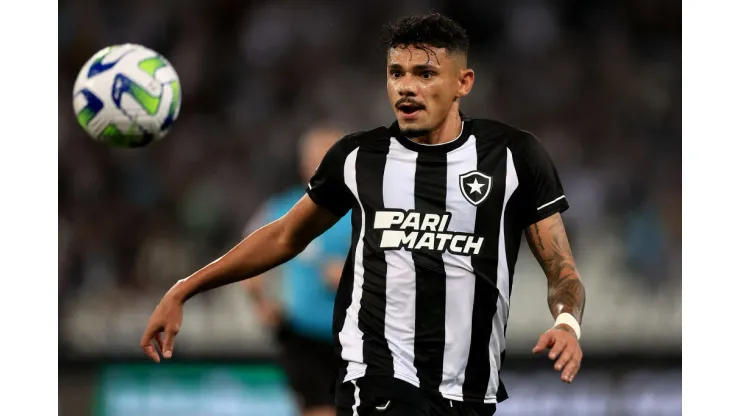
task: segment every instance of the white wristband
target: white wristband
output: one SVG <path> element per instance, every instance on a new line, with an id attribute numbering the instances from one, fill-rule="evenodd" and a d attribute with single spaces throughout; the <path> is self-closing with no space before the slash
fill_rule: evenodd
<path id="1" fill-rule="evenodd" d="M 558 315 L 558 316 L 553 327 L 563 324 L 567 325 L 575 331 L 577 339 L 580 339 L 581 333 L 581 329 L 579 324 L 575 317 L 569 313 L 562 313 Z"/>

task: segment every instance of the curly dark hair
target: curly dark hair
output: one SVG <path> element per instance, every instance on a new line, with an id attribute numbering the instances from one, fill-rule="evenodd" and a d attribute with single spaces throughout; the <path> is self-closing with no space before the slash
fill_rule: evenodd
<path id="1" fill-rule="evenodd" d="M 393 23 L 384 26 L 381 41 L 381 45 L 386 53 L 389 49 L 401 46 L 407 47 L 412 46 L 424 49 L 427 47 L 444 48 L 450 53 L 460 53 L 467 54 L 469 46 L 469 39 L 466 30 L 453 20 L 439 13 L 430 13 L 430 14 L 410 16 Z"/>

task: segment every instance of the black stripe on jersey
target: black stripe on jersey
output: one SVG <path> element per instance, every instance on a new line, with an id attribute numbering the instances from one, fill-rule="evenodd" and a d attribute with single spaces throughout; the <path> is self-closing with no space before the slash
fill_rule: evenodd
<path id="1" fill-rule="evenodd" d="M 339 380 L 343 380 L 347 374 L 347 362 L 341 359 L 341 343 L 339 339 L 339 334 L 342 330 L 346 319 L 346 313 L 352 301 L 352 293 L 354 285 L 354 277 L 356 250 L 359 240 L 362 221 L 362 212 L 354 198 L 351 214 L 352 228 L 352 237 L 350 250 L 344 265 L 341 278 L 336 292 L 333 315 L 333 336 L 338 369 L 337 373 Z"/>
<path id="2" fill-rule="evenodd" d="M 437 392 L 442 380 L 445 339 L 445 313 L 446 277 L 442 253 L 430 251 L 413 251 L 412 256 L 416 272 L 416 312 L 414 350 L 415 358 L 414 363 L 420 377 L 420 388 Z M 422 212 L 443 215 L 446 211 L 447 164 L 446 155 L 434 155 L 420 152 L 417 157 L 414 190 L 415 210 Z"/>
<path id="3" fill-rule="evenodd" d="M 496 390 L 496 402 L 500 403 L 509 398 L 509 392 L 506 391 L 506 387 L 501 379 L 501 369 L 504 365 L 504 361 L 506 361 L 506 349 L 501 352 L 501 368 L 498 369 L 498 390 Z M 504 338 L 506 335 L 506 326 L 504 326 Z"/>
<path id="4" fill-rule="evenodd" d="M 511 296 L 513 290 L 513 286 L 515 267 L 518 257 L 521 240 L 521 229 L 516 221 L 505 221 L 504 229 L 506 240 L 506 251 L 509 275 L 509 300 Z M 496 399 L 499 403 L 509 398 L 508 393 L 500 376 L 501 368 L 499 368 L 499 382 L 498 389 L 496 393 Z M 506 218 L 514 218 L 518 214 L 514 211 L 517 209 L 516 204 L 512 204 L 510 200 L 506 208 Z M 504 350 L 501 355 L 501 367 L 503 367 L 506 356 L 506 351 Z M 507 325 L 505 324 L 503 337 L 506 336 Z"/>
<path id="5" fill-rule="evenodd" d="M 359 198 L 364 208 L 365 220 L 365 229 L 363 253 L 364 280 L 358 318 L 358 325 L 363 334 L 363 360 L 367 366 L 366 375 L 392 376 L 394 372 L 392 356 L 385 337 L 386 282 L 387 268 L 384 251 L 375 249 L 380 246 L 380 233 L 372 229 L 377 207 L 384 208 L 383 195 L 383 180 L 386 161 L 390 145 L 390 138 L 382 140 L 376 140 L 362 144 L 358 151 L 356 163 L 356 176 Z"/>
<path id="6" fill-rule="evenodd" d="M 473 307 L 471 343 L 463 387 L 463 395 L 468 399 L 482 400 L 485 396 L 491 372 L 489 346 L 493 325 L 493 318 L 496 312 L 499 291 L 496 286 L 497 280 L 499 228 L 506 185 L 506 148 L 498 145 L 496 149 L 487 148 L 495 144 L 494 140 L 478 140 L 476 144 L 478 157 L 478 166 L 477 170 L 494 178 L 489 197 L 478 206 L 475 227 L 475 235 L 486 235 L 486 241 L 478 255 L 471 258 L 472 266 L 476 277 Z"/>
<path id="7" fill-rule="evenodd" d="M 498 388 L 496 392 L 496 398 L 497 404 L 509 398 L 508 393 L 500 376 L 501 368 L 499 368 L 498 373 L 498 377 L 499 381 Z M 500 362 L 502 368 L 505 361 L 506 355 L 506 350 L 503 350 L 501 354 L 501 358 Z M 506 333 L 506 327 L 505 325 L 504 337 Z"/>
<path id="8" fill-rule="evenodd" d="M 516 221 L 506 220 L 504 224 L 504 229 L 506 240 L 505 242 L 509 275 L 509 298 L 511 298 L 513 287 L 514 275 L 522 238 L 522 230 L 520 227 L 520 222 Z M 520 208 L 517 204 L 512 202 L 519 191 L 519 186 L 512 195 L 506 208 L 505 218 L 512 219 L 518 217 Z M 521 182 L 521 176 L 517 179 Z"/>

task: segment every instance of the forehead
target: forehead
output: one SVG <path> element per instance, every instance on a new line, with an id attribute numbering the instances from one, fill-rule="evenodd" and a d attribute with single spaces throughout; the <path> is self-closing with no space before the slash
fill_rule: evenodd
<path id="1" fill-rule="evenodd" d="M 421 65 L 444 66 L 452 63 L 452 59 L 445 48 L 438 48 L 429 46 L 421 48 L 414 46 L 397 46 L 399 47 L 390 48 L 388 54 L 388 65 L 395 65 L 408 66 Z"/>

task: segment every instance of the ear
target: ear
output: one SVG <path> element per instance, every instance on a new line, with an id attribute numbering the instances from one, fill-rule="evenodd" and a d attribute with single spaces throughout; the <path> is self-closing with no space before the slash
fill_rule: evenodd
<path id="1" fill-rule="evenodd" d="M 475 77 L 474 71 L 471 69 L 460 69 L 460 75 L 458 81 L 458 86 L 457 97 L 463 97 L 469 94 L 472 89 L 474 83 Z"/>

